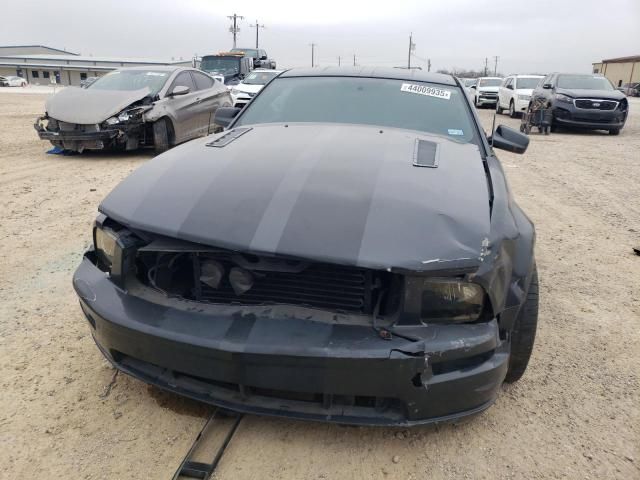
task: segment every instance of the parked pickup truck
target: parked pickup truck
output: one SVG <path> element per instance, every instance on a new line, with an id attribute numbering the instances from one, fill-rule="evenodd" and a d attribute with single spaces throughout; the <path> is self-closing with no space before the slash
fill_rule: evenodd
<path id="1" fill-rule="evenodd" d="M 276 69 L 276 63 L 274 59 L 269 59 L 267 53 L 264 49 L 250 48 L 233 48 L 231 52 L 241 53 L 245 56 L 253 59 L 253 67 L 257 69 L 258 68 L 269 69 Z"/>

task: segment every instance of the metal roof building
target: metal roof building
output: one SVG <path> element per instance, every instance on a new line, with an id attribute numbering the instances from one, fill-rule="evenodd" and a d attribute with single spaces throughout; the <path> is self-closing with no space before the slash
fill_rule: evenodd
<path id="1" fill-rule="evenodd" d="M 593 63 L 593 73 L 600 73 L 606 77 L 617 87 L 627 83 L 640 82 L 640 54 L 634 56 L 630 56 L 607 59 L 597 63 Z"/>
<path id="2" fill-rule="evenodd" d="M 84 56 L 58 49 L 37 45 L 29 46 L 0 46 L 0 75 L 13 75 L 23 77 L 31 84 L 40 85 L 54 83 L 65 85 L 80 85 L 80 82 L 88 77 L 99 76 L 109 71 L 119 68 L 137 66 L 170 65 L 191 65 L 191 61 L 172 61 L 153 59 L 102 57 Z"/>

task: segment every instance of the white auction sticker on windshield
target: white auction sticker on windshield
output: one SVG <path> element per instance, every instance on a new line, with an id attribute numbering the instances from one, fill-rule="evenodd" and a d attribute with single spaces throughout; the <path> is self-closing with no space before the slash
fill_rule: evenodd
<path id="1" fill-rule="evenodd" d="M 401 87 L 401 91 L 406 92 L 439 98 L 449 100 L 451 95 L 451 91 L 424 85 L 405 83 L 403 83 Z"/>

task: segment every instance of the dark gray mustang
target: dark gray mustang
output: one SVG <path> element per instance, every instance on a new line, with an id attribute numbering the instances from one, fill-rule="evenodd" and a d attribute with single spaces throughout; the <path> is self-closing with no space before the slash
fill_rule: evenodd
<path id="1" fill-rule="evenodd" d="M 511 197 L 495 147 L 522 154 L 528 145 L 527 137 L 502 125 L 487 139 L 460 82 L 451 76 L 393 69 L 316 69 L 284 72 L 274 79 L 243 109 L 219 108 L 215 123 L 228 127 L 224 132 L 187 143 L 150 161 L 122 182 L 101 204 L 93 232 L 94 244 L 75 273 L 74 285 L 98 348 L 119 370 L 162 388 L 234 411 L 345 423 L 377 425 L 411 425 L 448 420 L 482 411 L 494 402 L 503 381 L 513 382 L 524 374 L 533 346 L 537 319 L 538 294 L 533 225 Z"/>

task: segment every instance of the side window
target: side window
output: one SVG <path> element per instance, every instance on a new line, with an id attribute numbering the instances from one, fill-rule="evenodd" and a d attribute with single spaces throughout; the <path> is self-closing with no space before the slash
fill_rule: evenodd
<path id="1" fill-rule="evenodd" d="M 513 82 L 513 78 L 509 77 L 505 80 L 505 85 L 504 83 L 505 88 L 510 89 L 511 89 Z"/>
<path id="2" fill-rule="evenodd" d="M 177 86 L 184 86 L 188 87 L 191 91 L 195 91 L 196 87 L 189 72 L 185 71 L 179 74 L 173 82 L 172 86 L 170 87 L 169 92 L 170 92 Z"/>
<path id="3" fill-rule="evenodd" d="M 199 72 L 192 71 L 191 74 L 192 74 L 196 84 L 197 90 L 201 90 L 211 88 L 214 84 L 214 80 L 210 77 L 206 75 Z"/>

